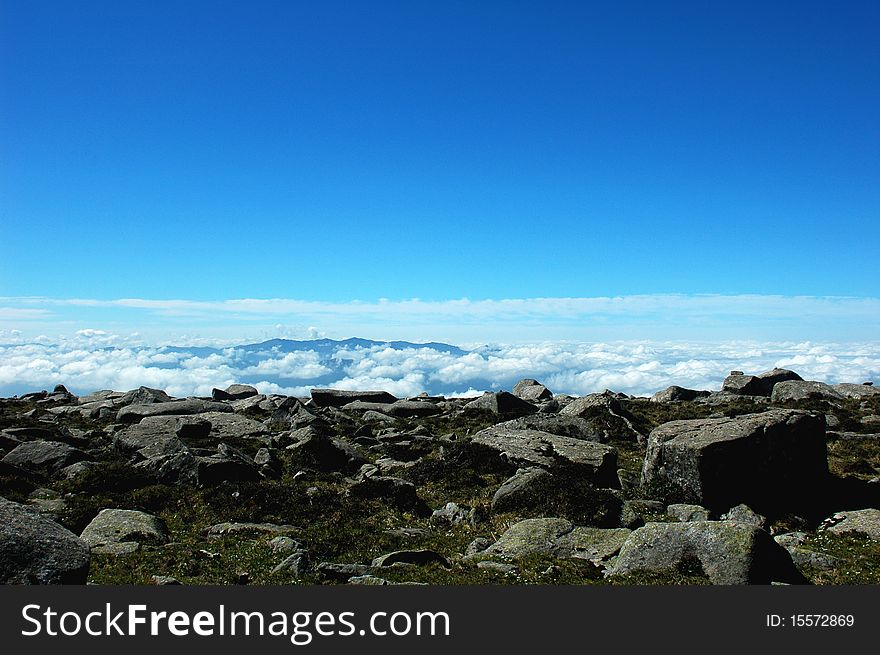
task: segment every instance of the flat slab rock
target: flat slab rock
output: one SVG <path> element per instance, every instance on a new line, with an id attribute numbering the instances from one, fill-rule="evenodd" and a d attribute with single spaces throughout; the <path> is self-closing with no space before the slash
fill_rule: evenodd
<path id="1" fill-rule="evenodd" d="M 516 559 L 537 554 L 561 558 L 587 559 L 598 563 L 608 560 L 618 552 L 631 533 L 627 528 L 612 528 L 608 529 L 578 526 L 565 519 L 557 518 L 538 518 L 520 521 L 506 530 L 496 542 L 483 551 L 466 557 L 465 559 L 477 559 L 499 557 L 506 559 Z"/>
<path id="2" fill-rule="evenodd" d="M 90 547 L 74 534 L 59 524 L 45 517 L 35 510 L 0 497 L 0 584 L 85 584 L 88 576 L 90 557 Z"/>
<path id="3" fill-rule="evenodd" d="M 506 428 L 502 426 L 493 426 L 475 434 L 472 439 L 472 443 L 494 450 L 502 457 L 512 464 L 523 467 L 536 466 L 549 469 L 560 464 L 576 467 L 597 486 L 618 488 L 620 484 L 617 475 L 617 452 L 613 447 L 595 442 L 582 440 L 529 429 L 522 430 Z"/>
<path id="4" fill-rule="evenodd" d="M 186 415 L 201 414 L 207 412 L 232 412 L 232 408 L 227 403 L 197 399 L 185 399 L 145 404 L 135 404 L 124 407 L 117 412 L 117 421 L 122 422 L 135 423 L 149 416 Z"/>

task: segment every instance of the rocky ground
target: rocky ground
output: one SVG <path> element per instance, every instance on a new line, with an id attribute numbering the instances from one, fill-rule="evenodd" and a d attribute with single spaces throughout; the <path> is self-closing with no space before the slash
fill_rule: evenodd
<path id="1" fill-rule="evenodd" d="M 212 398 L 172 399 L 160 390 L 104 391 L 78 398 L 63 387 L 0 401 L 0 583 L 188 584 L 397 583 L 482 584 L 603 584 L 880 583 L 880 390 L 866 384 L 827 385 L 778 369 L 756 376 L 733 372 L 719 393 L 671 387 L 648 399 L 607 392 L 577 398 L 555 395 L 534 380 L 523 380 L 512 390 L 466 400 L 424 396 L 400 400 L 387 393 L 314 390 L 310 398 L 266 396 L 243 384 L 215 391 Z"/>

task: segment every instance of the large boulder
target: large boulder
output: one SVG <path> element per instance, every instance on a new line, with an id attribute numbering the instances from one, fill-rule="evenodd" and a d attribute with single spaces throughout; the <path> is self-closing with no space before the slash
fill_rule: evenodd
<path id="1" fill-rule="evenodd" d="M 40 441 L 23 442 L 3 457 L 3 462 L 28 470 L 52 474 L 74 463 L 88 459 L 86 453 L 65 443 L 52 441 Z"/>
<path id="2" fill-rule="evenodd" d="M 806 400 L 823 400 L 838 401 L 844 399 L 843 395 L 830 385 L 821 382 L 807 381 L 785 381 L 774 385 L 771 397 L 771 402 L 777 403 Z"/>
<path id="3" fill-rule="evenodd" d="M 699 521 L 682 523 L 649 523 L 633 532 L 623 545 L 611 571 L 612 576 L 638 572 L 704 574 L 713 584 L 728 585 L 786 583 L 801 583 L 805 581 L 797 570 L 788 552 L 766 532 L 755 526 L 737 522 L 723 521 Z"/>
<path id="4" fill-rule="evenodd" d="M 663 424 L 650 433 L 642 474 L 642 484 L 660 485 L 669 496 L 667 500 L 698 504 L 720 513 L 742 502 L 762 512 L 773 514 L 807 504 L 828 480 L 827 454 L 824 417 L 800 411 L 779 409 L 731 418 L 716 418 L 674 421 Z"/>
<path id="5" fill-rule="evenodd" d="M 738 371 L 732 372 L 724 381 L 722 385 L 722 391 L 737 395 L 770 396 L 775 386 L 779 383 L 787 381 L 799 381 L 803 379 L 796 373 L 786 369 L 775 368 L 757 376 L 745 375 Z"/>
<path id="6" fill-rule="evenodd" d="M 532 414 L 538 411 L 536 406 L 505 391 L 494 393 L 489 392 L 467 403 L 462 410 L 466 413 L 487 412 L 500 416 L 508 416 L 512 417 Z"/>
<path id="7" fill-rule="evenodd" d="M 0 584 L 85 584 L 88 575 L 90 556 L 89 546 L 70 531 L 33 509 L 0 497 Z"/>
<path id="8" fill-rule="evenodd" d="M 190 399 L 176 400 L 143 404 L 135 404 L 124 407 L 117 413 L 117 421 L 124 423 L 136 423 L 147 417 L 156 416 L 201 414 L 207 412 L 232 412 L 232 408 L 227 403 L 191 398 Z"/>
<path id="9" fill-rule="evenodd" d="M 474 434 L 471 443 L 493 451 L 511 465 L 524 468 L 537 467 L 551 470 L 558 465 L 575 470 L 596 486 L 618 488 L 620 484 L 617 475 L 617 451 L 612 447 L 600 443 L 561 436 L 535 430 L 513 430 L 500 426 L 493 426 Z"/>
<path id="10" fill-rule="evenodd" d="M 535 379 L 522 379 L 513 387 L 513 395 L 524 400 L 534 402 L 551 399 L 553 395 L 549 389 Z"/>

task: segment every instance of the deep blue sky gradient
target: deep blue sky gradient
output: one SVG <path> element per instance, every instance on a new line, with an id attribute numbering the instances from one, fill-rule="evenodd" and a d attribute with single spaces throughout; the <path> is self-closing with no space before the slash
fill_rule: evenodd
<path id="1" fill-rule="evenodd" d="M 0 2 L 0 296 L 192 298 L 284 297 L 320 300 L 486 298 L 676 293 L 880 296 L 876 266 L 880 239 L 880 2 L 155 2 Z"/>

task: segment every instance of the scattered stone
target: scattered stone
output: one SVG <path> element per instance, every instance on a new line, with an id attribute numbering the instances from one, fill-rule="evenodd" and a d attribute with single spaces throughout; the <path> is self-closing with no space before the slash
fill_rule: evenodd
<path id="1" fill-rule="evenodd" d="M 354 585 L 386 586 L 390 584 L 388 580 L 372 575 L 367 574 L 365 575 L 360 575 L 352 576 L 347 582 Z"/>
<path id="2" fill-rule="evenodd" d="M 516 574 L 517 568 L 515 565 L 508 563 L 489 560 L 484 560 L 477 562 L 476 566 L 481 569 L 495 572 L 506 575 Z"/>
<path id="3" fill-rule="evenodd" d="M 288 555 L 296 551 L 304 550 L 302 544 L 298 541 L 288 536 L 279 535 L 273 538 L 268 542 L 268 544 L 274 553 Z"/>

